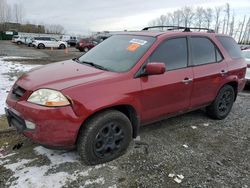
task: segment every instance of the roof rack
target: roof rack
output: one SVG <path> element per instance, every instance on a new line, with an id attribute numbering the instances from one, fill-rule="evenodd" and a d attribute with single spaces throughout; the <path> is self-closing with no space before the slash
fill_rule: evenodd
<path id="1" fill-rule="evenodd" d="M 149 31 L 147 30 L 157 28 L 162 28 L 163 31 L 163 28 L 167 28 L 167 31 L 178 30 L 184 29 L 183 30 L 183 32 L 191 32 L 191 30 L 197 30 L 199 31 L 204 30 L 208 32 L 209 33 L 215 33 L 215 31 L 211 29 L 205 28 L 190 27 L 176 26 L 166 26 L 162 25 L 164 26 L 154 26 L 146 27 L 141 30 L 145 31 Z"/>

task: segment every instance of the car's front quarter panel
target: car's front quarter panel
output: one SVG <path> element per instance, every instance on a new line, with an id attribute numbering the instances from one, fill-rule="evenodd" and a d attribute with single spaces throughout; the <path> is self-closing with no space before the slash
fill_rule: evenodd
<path id="1" fill-rule="evenodd" d="M 67 96 L 72 100 L 73 104 L 73 109 L 76 114 L 81 118 L 86 119 L 95 113 L 104 109 L 105 109 L 120 105 L 129 105 L 133 107 L 136 111 L 138 116 L 140 115 L 141 104 L 139 99 L 141 92 L 141 87 L 140 80 L 124 76 L 122 76 L 115 79 L 99 81 L 98 83 L 92 83 L 80 85 L 62 90 L 63 94 Z"/>

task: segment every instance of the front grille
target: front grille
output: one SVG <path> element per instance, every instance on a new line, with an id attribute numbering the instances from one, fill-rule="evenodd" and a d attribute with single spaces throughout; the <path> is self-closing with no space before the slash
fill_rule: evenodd
<path id="1" fill-rule="evenodd" d="M 21 87 L 17 85 L 16 84 L 13 88 L 12 93 L 12 98 L 16 100 L 18 100 L 25 94 L 26 90 Z"/>

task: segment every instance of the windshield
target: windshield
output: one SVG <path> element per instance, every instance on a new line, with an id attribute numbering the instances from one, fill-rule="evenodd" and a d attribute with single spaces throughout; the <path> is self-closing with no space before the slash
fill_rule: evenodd
<path id="1" fill-rule="evenodd" d="M 250 51 L 242 51 L 242 54 L 244 58 L 250 59 Z"/>
<path id="2" fill-rule="evenodd" d="M 88 62 L 89 63 L 93 63 L 102 67 L 108 70 L 116 72 L 123 72 L 127 71 L 132 68 L 153 43 L 156 39 L 152 37 L 143 36 L 121 35 L 116 35 L 107 39 L 79 58 L 80 63 Z"/>

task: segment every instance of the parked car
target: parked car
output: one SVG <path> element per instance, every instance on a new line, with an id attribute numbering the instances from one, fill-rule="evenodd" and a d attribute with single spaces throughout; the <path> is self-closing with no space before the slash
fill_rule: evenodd
<path id="1" fill-rule="evenodd" d="M 78 37 L 71 37 L 69 38 L 71 39 L 67 40 L 67 44 L 71 46 L 76 46 L 76 45 L 78 41 Z"/>
<path id="2" fill-rule="evenodd" d="M 12 40 L 13 43 L 17 42 L 16 41 L 17 38 L 18 40 L 19 36 L 17 35 L 13 35 Z"/>
<path id="3" fill-rule="evenodd" d="M 50 48 L 54 48 L 65 49 L 67 47 L 67 43 L 62 41 L 59 41 L 54 38 L 50 37 L 35 37 L 32 43 L 34 47 L 35 47 L 39 49 Z"/>
<path id="4" fill-rule="evenodd" d="M 25 43 L 25 37 L 16 35 L 15 34 L 12 38 L 12 42 L 17 44 L 20 45 Z"/>
<path id="5" fill-rule="evenodd" d="M 92 38 L 83 38 L 85 39 L 80 39 L 78 43 L 77 41 L 76 47 L 75 45 L 76 49 L 77 49 L 82 52 L 87 52 L 92 48 L 95 46 L 95 45 L 91 39 Z"/>
<path id="6" fill-rule="evenodd" d="M 76 147 L 78 152 L 85 163 L 91 165 L 110 161 L 122 155 L 127 149 L 132 138 L 137 137 L 140 125 L 148 124 L 175 115 L 206 107 L 207 114 L 214 119 L 221 120 L 228 116 L 239 92 L 244 88 L 245 84 L 246 63 L 236 42 L 230 36 L 208 32 L 192 32 L 187 27 L 183 32 L 182 27 L 174 27 L 174 29 L 181 29 L 180 31 L 152 32 L 147 28 L 140 32 L 128 32 L 112 36 L 79 58 L 47 65 L 33 70 L 20 77 L 14 85 L 8 95 L 6 112 L 9 124 L 15 127 L 26 136 L 43 145 L 64 148 Z"/>
<path id="7" fill-rule="evenodd" d="M 243 56 L 245 59 L 247 63 L 247 67 L 246 76 L 247 84 L 250 84 L 250 49 L 247 49 L 242 51 Z"/>

